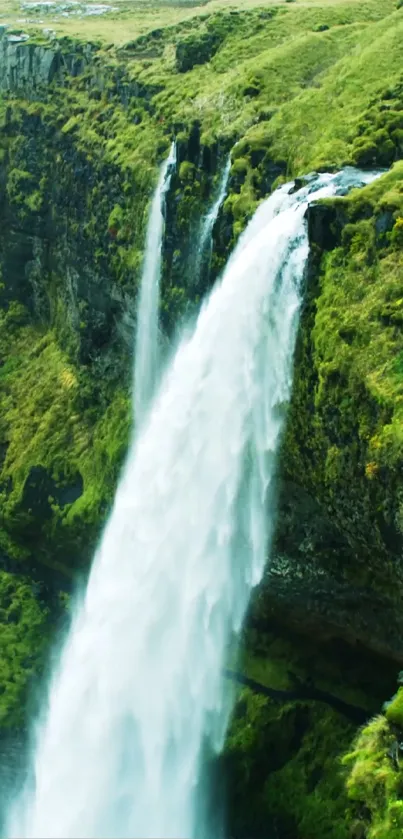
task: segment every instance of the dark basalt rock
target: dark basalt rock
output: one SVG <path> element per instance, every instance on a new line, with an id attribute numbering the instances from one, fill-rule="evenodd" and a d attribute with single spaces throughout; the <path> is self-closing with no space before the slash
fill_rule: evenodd
<path id="1" fill-rule="evenodd" d="M 300 684 L 294 690 L 280 690 L 271 688 L 256 681 L 238 672 L 227 669 L 224 672 L 225 677 L 237 683 L 250 688 L 253 692 L 278 702 L 286 702 L 290 700 L 309 700 L 323 702 L 327 704 L 341 714 L 352 720 L 356 724 L 364 724 L 368 719 L 370 715 L 366 710 L 345 702 L 334 696 L 328 692 L 320 690 L 311 685 Z"/>
<path id="2" fill-rule="evenodd" d="M 315 245 L 322 250 L 329 251 L 336 247 L 340 238 L 342 226 L 340 216 L 336 208 L 322 203 L 312 203 L 307 207 L 306 215 L 308 226 L 308 234 L 310 243 Z"/>
<path id="3" fill-rule="evenodd" d="M 58 484 L 44 467 L 40 466 L 35 466 L 31 468 L 24 485 L 21 506 L 22 510 L 30 513 L 40 520 L 44 521 L 52 516 L 52 510 L 49 498 L 53 498 L 60 508 L 72 503 L 78 499 L 82 494 L 83 490 L 83 481 L 82 477 L 79 473 L 72 479 L 65 483 L 62 475 Z"/>
<path id="4" fill-rule="evenodd" d="M 403 586 L 403 570 L 397 562 L 393 570 L 395 589 L 376 590 L 374 572 L 366 578 L 364 571 L 360 572 L 360 560 L 355 554 L 347 533 L 342 532 L 324 507 L 306 492 L 303 487 L 286 481 L 280 488 L 277 526 L 270 559 L 261 585 L 256 594 L 251 612 L 251 621 L 264 622 L 275 621 L 313 638 L 319 637 L 324 641 L 341 639 L 350 646 L 369 650 L 403 665 L 403 616 L 394 592 Z"/>
<path id="5" fill-rule="evenodd" d="M 389 210 L 384 210 L 376 219 L 375 224 L 375 228 L 377 239 L 377 243 L 380 247 L 385 243 L 387 239 L 387 235 L 393 228 L 395 221 L 394 217 L 393 212 Z"/>

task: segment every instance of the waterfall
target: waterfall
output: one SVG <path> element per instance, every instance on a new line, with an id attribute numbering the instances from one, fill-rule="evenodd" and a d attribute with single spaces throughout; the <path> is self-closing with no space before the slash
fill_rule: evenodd
<path id="1" fill-rule="evenodd" d="M 136 424 L 139 426 L 150 402 L 156 383 L 158 372 L 158 325 L 159 297 L 163 235 L 164 229 L 164 209 L 165 197 L 169 187 L 173 167 L 176 162 L 176 145 L 172 143 L 169 155 L 161 168 L 160 175 L 151 206 L 147 230 L 144 262 L 137 311 L 137 329 L 135 351 L 134 390 L 134 403 Z"/>
<path id="2" fill-rule="evenodd" d="M 262 578 L 273 521 L 273 479 L 278 445 L 292 382 L 292 361 L 308 244 L 304 215 L 311 199 L 334 194 L 343 186 L 343 175 L 322 175 L 292 196 L 287 185 L 266 201 L 242 237 L 222 277 L 203 306 L 192 332 L 186 332 L 155 391 L 145 423 L 132 440 L 108 523 L 95 556 L 83 602 L 77 604 L 72 625 L 51 682 L 32 757 L 31 777 L 10 810 L 6 835 L 11 839 L 91 839 L 219 839 L 222 834 L 204 801 L 204 756 L 221 750 L 231 709 L 231 694 L 223 676 L 229 646 L 240 631 L 252 589 Z"/>
<path id="3" fill-rule="evenodd" d="M 203 219 L 196 259 L 196 277 L 199 281 L 204 264 L 207 272 L 209 273 L 213 246 L 212 237 L 213 229 L 218 216 L 219 211 L 222 205 L 226 195 L 231 164 L 231 159 L 229 155 L 222 173 L 217 196 L 210 210 Z"/>

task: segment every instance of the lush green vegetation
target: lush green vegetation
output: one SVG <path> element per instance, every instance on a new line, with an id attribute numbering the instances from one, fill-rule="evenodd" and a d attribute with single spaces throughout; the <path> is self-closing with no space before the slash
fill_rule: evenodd
<path id="1" fill-rule="evenodd" d="M 130 369 L 136 292 L 140 276 L 148 205 L 159 165 L 175 135 L 179 158 L 168 198 L 161 313 L 167 334 L 206 291 L 207 277 L 197 275 L 193 243 L 216 190 L 228 153 L 232 162 L 228 196 L 216 229 L 212 276 L 217 274 L 258 202 L 279 182 L 314 169 L 333 169 L 346 164 L 393 169 L 364 190 L 313 209 L 309 221 L 312 251 L 297 357 L 294 392 L 282 456 L 282 472 L 319 502 L 349 543 L 348 559 L 332 556 L 340 577 L 378 592 L 400 607 L 403 585 L 399 563 L 403 532 L 402 441 L 403 379 L 402 304 L 403 244 L 403 15 L 394 0 L 330 0 L 236 3 L 215 0 L 203 7 L 120 3 L 113 18 L 60 22 L 60 32 L 82 36 L 59 40 L 64 62 L 78 71 L 67 83 L 57 76 L 49 87 L 5 94 L 0 106 L 0 506 L 0 556 L 8 570 L 0 572 L 0 729 L 23 727 L 35 674 L 41 673 L 61 603 L 41 587 L 44 579 L 59 574 L 67 581 L 86 568 L 109 508 L 130 432 Z M 402 832 L 401 763 L 402 694 L 358 734 L 351 722 L 324 704 L 299 700 L 279 704 L 245 690 L 239 697 L 224 758 L 231 771 L 230 791 L 234 836 L 261 836 L 268 826 L 281 839 L 395 839 Z M 312 640 L 285 639 L 283 629 L 267 640 L 246 634 L 240 666 L 243 672 L 272 688 L 287 689 L 310 678 L 324 691 L 376 714 L 390 691 L 390 663 L 382 674 L 353 652 L 354 667 Z M 32 23 L 30 48 L 52 44 Z M 19 10 L 11 0 L 5 12 L 15 18 Z M 89 50 L 82 42 L 94 38 Z"/>
<path id="2" fill-rule="evenodd" d="M 239 691 L 223 761 L 231 777 L 229 811 L 231 835 L 238 837 L 252 836 L 261 839 L 268 831 L 286 839 L 308 836 L 312 839 L 362 839 L 367 834 L 357 832 L 359 807 L 350 803 L 351 750 L 353 741 L 362 736 L 349 718 L 320 701 L 313 702 L 302 699 L 274 700 L 252 692 L 248 687 Z M 357 657 L 352 650 L 316 639 L 301 638 L 289 631 L 274 626 L 263 631 L 251 627 L 246 630 L 238 669 L 262 685 L 279 690 L 297 691 L 304 686 L 321 690 L 367 712 L 369 720 L 381 708 L 382 698 L 393 690 L 393 665 L 366 654 Z M 385 767 L 389 761 L 392 773 L 393 765 L 385 752 L 383 756 Z M 396 700 L 388 708 L 388 715 L 393 713 Z M 361 807 L 365 806 L 367 796 L 362 794 Z M 367 784 L 375 784 L 375 778 L 368 777 Z"/>
<path id="3" fill-rule="evenodd" d="M 53 331 L 36 328 L 29 323 L 29 312 L 20 304 L 14 304 L 0 317 L 1 331 L 0 350 L 8 361 L 0 368 L 1 394 L 1 436 L 6 441 L 1 486 L 2 518 L 1 545 L 6 554 L 20 561 L 32 559 L 33 551 L 40 550 L 42 563 L 70 576 L 74 567 L 84 560 L 88 561 L 92 543 L 110 501 L 128 436 L 129 406 L 127 393 L 122 390 L 115 392 L 113 400 L 104 410 L 91 403 L 94 391 L 80 368 L 74 366 L 58 344 Z"/>
<path id="4" fill-rule="evenodd" d="M 281 705 L 256 695 L 245 689 L 238 701 L 225 752 L 226 765 L 231 777 L 230 817 L 236 836 L 250 836 L 263 837 L 268 830 L 283 837 L 308 836 L 314 839 L 349 839 L 349 825 L 345 815 L 348 804 L 339 757 L 342 749 L 347 748 L 354 732 L 354 727 L 331 710 L 306 702 L 288 702 Z"/>
<path id="5" fill-rule="evenodd" d="M 352 835 L 369 839 L 397 839 L 401 836 L 403 827 L 403 809 L 402 792 L 403 774 L 401 764 L 401 748 L 402 718 L 401 695 L 390 704 L 385 718 L 378 716 L 360 731 L 353 744 L 352 749 L 344 758 L 343 762 L 349 771 L 347 782 L 347 790 L 351 805 L 350 810 L 352 821 Z M 400 713 L 397 712 L 400 703 Z"/>
<path id="6" fill-rule="evenodd" d="M 371 585 L 401 597 L 397 581 L 398 571 L 390 559 L 400 551 L 402 524 L 400 469 L 402 445 L 402 379 L 399 359 L 403 349 L 401 329 L 402 251 L 399 242 L 403 200 L 402 163 L 397 163 L 390 172 L 372 185 L 336 202 L 328 201 L 320 212 L 334 232 L 334 247 L 321 258 L 317 284 L 312 288 L 300 341 L 296 383 L 285 445 L 286 467 L 290 474 L 305 474 L 305 485 L 325 504 L 352 545 L 360 546 L 354 563 L 343 572 L 362 581 L 371 579 Z"/>
<path id="7" fill-rule="evenodd" d="M 0 729 L 4 736 L 4 730 L 9 728 L 17 730 L 25 724 L 27 703 L 32 701 L 34 695 L 29 691 L 33 677 L 36 679 L 43 669 L 51 635 L 55 633 L 55 625 L 51 617 L 51 609 L 44 599 L 40 584 L 27 577 L 17 577 L 1 571 L 0 577 Z"/>

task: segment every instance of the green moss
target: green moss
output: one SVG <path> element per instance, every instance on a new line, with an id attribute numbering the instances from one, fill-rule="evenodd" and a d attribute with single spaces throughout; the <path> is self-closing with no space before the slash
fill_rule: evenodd
<path id="1" fill-rule="evenodd" d="M 28 196 L 25 200 L 28 207 L 33 213 L 37 213 L 41 210 L 43 203 L 43 198 L 42 193 L 38 190 L 36 190 Z"/>
<path id="2" fill-rule="evenodd" d="M 395 679 L 394 666 L 363 652 L 358 658 L 352 649 L 334 642 L 300 636 L 280 626 L 275 625 L 266 629 L 246 627 L 243 633 L 240 654 L 231 667 L 266 688 L 294 693 L 296 698 L 279 695 L 277 701 L 246 689 L 239 690 L 224 753 L 224 759 L 228 777 L 230 832 L 235 837 L 253 836 L 257 839 L 273 834 L 292 839 L 352 839 L 356 814 L 350 808 L 346 787 L 347 771 L 343 764 L 344 754 L 351 751 L 351 744 L 356 735 L 356 727 L 348 717 L 334 710 L 322 700 L 310 701 L 302 698 L 303 689 L 320 690 L 329 701 L 339 698 L 349 705 L 367 711 L 369 720 L 381 707 L 384 696 L 393 689 Z M 374 670 L 378 680 L 373 679 Z"/>
<path id="3" fill-rule="evenodd" d="M 396 221 L 392 230 L 391 237 L 391 243 L 397 248 L 403 248 L 403 217 L 398 217 Z"/>
<path id="4" fill-rule="evenodd" d="M 180 165 L 179 172 L 179 176 L 180 180 L 184 183 L 192 183 L 195 177 L 196 172 L 194 164 L 193 164 L 188 161 L 183 161 Z"/>
<path id="5" fill-rule="evenodd" d="M 323 692 L 352 706 L 366 710 L 369 716 L 379 709 L 386 694 L 393 689 L 395 675 L 393 666 L 363 652 L 358 662 L 354 651 L 347 646 L 333 647 L 331 642 L 326 643 L 306 637 L 297 637 L 283 627 L 274 626 L 272 630 L 261 631 L 246 627 L 243 633 L 240 657 L 237 668 L 247 676 L 264 685 L 279 690 L 293 690 L 302 685 L 310 685 Z M 377 684 L 373 683 L 372 674 L 375 667 L 377 671 Z"/>
<path id="6" fill-rule="evenodd" d="M 401 109 L 402 20 L 393 0 L 355 0 L 334 3 L 198 13 L 169 28 L 154 27 L 139 40 L 128 26 L 131 11 L 123 10 L 118 29 L 132 39 L 124 50 L 94 48 L 94 61 L 61 89 L 56 84 L 37 101 L 9 100 L 0 104 L 0 165 L 5 191 L 2 207 L 2 258 L 0 348 L 0 454 L 1 549 L 29 574 L 33 562 L 71 576 L 87 566 L 110 504 L 127 444 L 130 422 L 129 390 L 130 340 L 123 341 L 122 305 L 130 310 L 140 276 L 148 206 L 160 162 L 176 135 L 180 168 L 173 176 L 168 201 L 161 318 L 165 331 L 172 331 L 191 303 L 197 305 L 207 285 L 194 246 L 203 216 L 211 204 L 227 152 L 233 148 L 229 192 L 220 220 L 220 240 L 210 274 L 216 274 L 261 198 L 289 174 L 350 163 L 387 166 L 403 155 Z M 295 389 L 283 461 L 291 477 L 303 480 L 347 535 L 352 547 L 352 567 L 337 572 L 364 579 L 383 589 L 393 585 L 395 571 L 390 557 L 403 526 L 399 465 L 402 448 L 402 417 L 401 166 L 361 194 L 339 203 L 341 216 L 334 215 L 336 247 L 324 256 L 308 294 Z M 279 705 L 245 691 L 239 698 L 224 757 L 231 769 L 233 815 L 239 835 L 277 833 L 297 839 L 346 839 L 352 824 L 339 759 L 354 734 L 350 723 L 322 704 L 297 701 Z M 40 637 L 47 644 L 47 611 L 10 581 L 16 606 L 6 625 L 3 722 L 18 726 L 32 672 L 42 669 Z M 289 667 L 299 679 L 312 670 L 320 687 L 374 711 L 371 681 L 338 680 L 323 657 L 274 640 L 258 654 L 245 656 L 244 671 L 272 686 L 290 688 Z M 48 256 L 29 250 L 23 266 L 10 273 L 11 258 L 7 250 L 10 228 L 51 247 Z M 393 829 L 399 803 L 389 777 L 384 786 L 392 801 L 380 818 Z M 82 57 L 83 45 L 67 39 L 59 44 L 63 54 Z M 21 635 L 30 650 L 37 646 L 38 658 L 25 659 Z M 0 607 L 7 611 L 7 589 L 0 593 Z"/>
<path id="7" fill-rule="evenodd" d="M 355 562 L 343 572 L 352 575 L 361 572 L 393 596 L 395 571 L 387 558 L 399 551 L 403 523 L 399 474 L 402 445 L 403 380 L 399 361 L 403 347 L 400 327 L 402 254 L 391 233 L 403 210 L 402 164 L 397 164 L 391 172 L 369 187 L 342 200 L 325 202 L 330 214 L 328 223 L 336 230 L 336 247 L 322 255 L 318 283 L 309 292 L 298 351 L 295 386 L 284 449 L 287 473 L 304 476 L 305 487 L 323 503 L 357 552 Z"/>
<path id="8" fill-rule="evenodd" d="M 402 835 L 403 825 L 403 804 L 402 800 L 403 778 L 399 745 L 392 727 L 384 717 L 375 717 L 358 735 L 353 745 L 353 749 L 346 755 L 343 762 L 349 771 L 347 782 L 348 795 L 352 803 L 351 812 L 355 831 L 352 835 L 366 839 L 397 839 Z"/>
<path id="9" fill-rule="evenodd" d="M 27 209 L 32 213 L 36 213 L 41 210 L 43 203 L 43 190 L 45 187 L 45 182 L 38 183 L 33 175 L 26 171 L 17 168 L 9 170 L 6 189 L 11 206 L 16 206 L 19 210 L 21 218 L 25 220 L 27 213 Z"/>
<path id="10" fill-rule="evenodd" d="M 16 577 L 1 571 L 0 576 L 0 729 L 7 727 L 16 729 L 26 722 L 27 704 L 33 679 L 43 667 L 45 654 L 53 626 L 49 607 L 41 601 L 38 591 L 39 587 L 28 578 Z"/>
<path id="11" fill-rule="evenodd" d="M 347 839 L 349 833 L 348 804 L 340 758 L 352 737 L 354 728 L 331 710 L 305 702 L 288 702 L 282 705 L 252 694 L 246 688 L 239 697 L 225 750 L 225 761 L 230 780 L 230 794 L 229 809 L 233 836 L 263 836 L 277 828 L 281 836 L 316 839 Z"/>
<path id="12" fill-rule="evenodd" d="M 127 445 L 129 421 L 129 400 L 127 395 L 118 390 L 106 410 L 96 406 L 93 387 L 79 369 L 73 365 L 57 344 L 55 334 L 21 324 L 17 317 L 22 315 L 26 322 L 26 310 L 15 304 L 1 320 L 1 346 L 12 348 L 2 372 L 0 439 L 7 449 L 0 477 L 0 489 L 3 509 L 2 526 L 7 552 L 20 560 L 22 547 L 27 558 L 40 546 L 42 562 L 70 575 L 76 566 L 88 561 L 94 540 L 113 494 L 119 468 Z M 47 483 L 43 484 L 45 496 L 37 499 L 35 508 L 31 510 L 26 501 L 27 480 L 31 469 L 43 468 L 59 490 L 72 487 L 73 500 L 60 501 L 49 507 Z M 81 476 L 83 487 L 76 490 L 77 476 Z"/>
<path id="13" fill-rule="evenodd" d="M 386 717 L 389 723 L 398 727 L 403 731 L 403 688 L 399 688 L 398 692 L 392 701 L 388 705 L 386 711 Z"/>
<path id="14" fill-rule="evenodd" d="M 7 186 L 7 191 L 9 198 L 17 203 L 19 203 L 24 200 L 24 191 L 26 187 L 32 180 L 32 176 L 30 173 L 23 170 L 13 169 L 9 172 Z"/>
<path id="15" fill-rule="evenodd" d="M 77 568 L 86 568 L 112 499 L 119 470 L 127 445 L 130 417 L 128 388 L 131 362 L 130 349 L 113 330 L 118 319 L 110 288 L 119 286 L 133 296 L 140 276 L 148 204 L 157 175 L 157 164 L 168 147 L 158 126 L 144 136 L 144 128 L 130 122 L 113 85 L 114 103 L 92 101 L 86 88 L 86 80 L 79 78 L 66 90 L 53 89 L 43 102 L 1 101 L 0 115 L 7 130 L 4 134 L 7 151 L 1 168 L 6 200 L 2 203 L 1 218 L 0 355 L 0 413 L 0 493 L 2 508 L 0 543 L 7 556 L 27 564 L 38 555 L 42 564 L 72 577 Z M 10 229 L 16 230 L 19 258 L 15 259 Z M 38 487 L 38 499 L 32 503 L 33 483 Z M 74 265 L 77 253 L 81 255 L 79 273 Z M 78 177 L 83 187 L 78 191 L 74 188 Z"/>

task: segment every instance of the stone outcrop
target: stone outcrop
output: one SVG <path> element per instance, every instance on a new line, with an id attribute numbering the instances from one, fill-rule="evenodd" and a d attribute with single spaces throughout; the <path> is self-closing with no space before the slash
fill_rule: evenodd
<path id="1" fill-rule="evenodd" d="M 7 26 L 0 26 L 0 90 L 13 93 L 21 92 L 27 97 L 34 96 L 53 82 L 63 84 L 67 76 L 75 76 L 80 74 L 89 63 L 94 50 L 91 44 L 83 45 L 76 45 L 72 51 L 70 46 L 62 48 L 61 42 L 53 39 L 46 43 L 40 43 L 28 35 L 23 34 L 19 35 L 9 34 Z"/>

